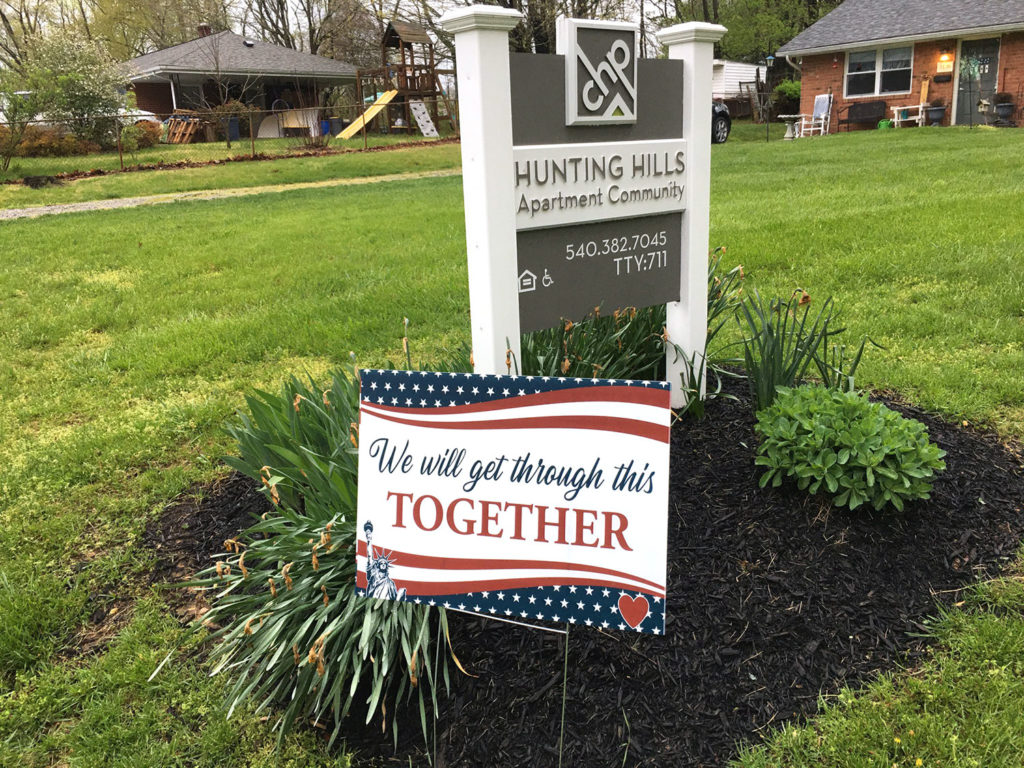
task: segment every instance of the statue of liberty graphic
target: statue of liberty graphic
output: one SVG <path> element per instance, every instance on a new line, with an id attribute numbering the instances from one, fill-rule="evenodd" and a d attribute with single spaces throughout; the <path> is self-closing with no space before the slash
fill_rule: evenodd
<path id="1" fill-rule="evenodd" d="M 390 554 L 386 554 L 380 549 L 375 556 L 371 539 L 373 530 L 372 522 L 368 521 L 363 525 L 367 543 L 367 597 L 404 601 L 406 594 L 406 588 L 397 589 L 394 581 L 390 575 L 390 569 L 393 564 Z"/>

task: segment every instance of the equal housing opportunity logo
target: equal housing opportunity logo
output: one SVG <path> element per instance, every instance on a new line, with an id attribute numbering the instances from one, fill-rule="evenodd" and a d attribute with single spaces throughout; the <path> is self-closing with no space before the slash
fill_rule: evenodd
<path id="1" fill-rule="evenodd" d="M 563 22 L 566 39 L 566 125 L 607 125 L 636 123 L 636 113 L 638 30 L 635 24 L 616 22 L 597 22 L 568 19 Z"/>

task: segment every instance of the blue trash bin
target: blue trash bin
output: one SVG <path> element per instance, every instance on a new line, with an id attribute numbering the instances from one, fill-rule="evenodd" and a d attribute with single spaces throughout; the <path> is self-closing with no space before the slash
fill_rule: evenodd
<path id="1" fill-rule="evenodd" d="M 238 141 L 240 138 L 240 133 L 239 118 L 235 116 L 227 117 L 225 131 L 228 141 Z"/>

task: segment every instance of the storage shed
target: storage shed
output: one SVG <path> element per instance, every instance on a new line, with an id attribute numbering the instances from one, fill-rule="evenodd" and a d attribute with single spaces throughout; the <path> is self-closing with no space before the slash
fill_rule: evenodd
<path id="1" fill-rule="evenodd" d="M 730 99 L 740 96 L 743 92 L 740 86 L 741 83 L 753 83 L 757 80 L 764 81 L 766 67 L 743 62 L 715 59 L 713 63 L 712 90 L 715 99 Z"/>

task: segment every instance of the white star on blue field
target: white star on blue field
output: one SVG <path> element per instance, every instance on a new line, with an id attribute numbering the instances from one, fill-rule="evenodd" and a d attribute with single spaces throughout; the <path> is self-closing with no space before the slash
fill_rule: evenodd
<path id="1" fill-rule="evenodd" d="M 361 369 L 360 374 L 363 401 L 380 405 L 422 408 L 436 408 L 458 406 L 499 400 L 515 395 L 535 394 L 587 386 L 627 386 L 651 389 L 668 389 L 670 385 L 665 382 L 569 377 L 486 375 L 481 374 Z"/>
<path id="2" fill-rule="evenodd" d="M 663 599 L 647 593 L 586 585 L 562 585 L 556 586 L 509 589 L 438 596 L 407 596 L 405 601 L 417 604 L 456 610 L 524 622 L 542 621 L 575 627 L 595 627 L 661 635 L 665 627 L 665 608 Z M 619 614 L 618 601 L 623 594 L 629 598 L 645 597 L 649 605 L 647 615 L 634 629 Z M 359 589 L 358 596 L 365 596 L 365 592 Z"/>

